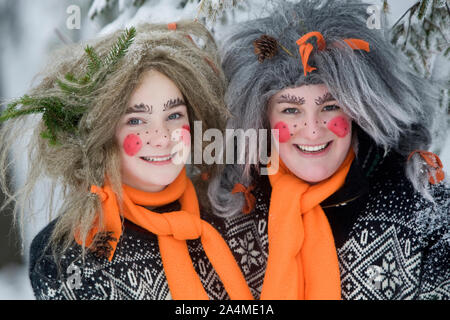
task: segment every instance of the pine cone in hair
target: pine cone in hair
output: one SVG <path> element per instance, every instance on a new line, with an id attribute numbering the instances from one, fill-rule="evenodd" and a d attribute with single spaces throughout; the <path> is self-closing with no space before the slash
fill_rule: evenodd
<path id="1" fill-rule="evenodd" d="M 261 64 L 266 58 L 271 58 L 275 56 L 277 54 L 278 50 L 278 43 L 276 39 L 270 36 L 266 35 L 262 35 L 261 37 L 257 39 L 253 42 L 254 48 L 254 53 L 258 56 L 258 60 Z"/>

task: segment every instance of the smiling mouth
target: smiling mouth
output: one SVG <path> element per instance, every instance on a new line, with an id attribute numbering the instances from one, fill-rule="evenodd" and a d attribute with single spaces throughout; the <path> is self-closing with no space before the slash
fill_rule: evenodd
<path id="1" fill-rule="evenodd" d="M 165 162 L 169 161 L 174 157 L 175 153 L 174 154 L 166 156 L 162 156 L 146 157 L 141 157 L 139 158 L 147 162 L 154 163 Z"/>
<path id="2" fill-rule="evenodd" d="M 330 142 L 324 143 L 326 144 L 312 146 L 304 145 L 300 145 L 296 144 L 295 146 L 302 152 L 304 153 L 311 154 L 319 153 L 323 151 L 329 147 L 332 142 L 331 140 Z"/>

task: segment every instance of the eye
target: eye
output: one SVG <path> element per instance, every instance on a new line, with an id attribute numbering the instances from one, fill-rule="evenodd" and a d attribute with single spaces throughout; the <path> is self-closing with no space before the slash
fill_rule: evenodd
<path id="1" fill-rule="evenodd" d="M 181 113 L 172 113 L 174 114 L 170 114 L 168 117 L 168 120 L 175 120 L 183 117 L 183 114 Z"/>
<path id="2" fill-rule="evenodd" d="M 322 108 L 324 109 L 321 110 L 326 111 L 332 111 L 339 110 L 340 108 L 339 106 L 335 105 L 328 105 Z"/>
<path id="3" fill-rule="evenodd" d="M 140 119 L 136 118 L 131 118 L 127 121 L 127 125 L 136 126 L 141 124 L 144 122 Z"/>
<path id="4" fill-rule="evenodd" d="M 296 108 L 291 107 L 289 108 L 284 109 L 283 108 L 282 113 L 289 114 L 295 114 L 301 112 Z"/>

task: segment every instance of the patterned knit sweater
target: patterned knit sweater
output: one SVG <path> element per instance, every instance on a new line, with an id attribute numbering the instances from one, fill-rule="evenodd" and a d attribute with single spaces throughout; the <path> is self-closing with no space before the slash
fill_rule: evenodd
<path id="1" fill-rule="evenodd" d="M 360 136 L 358 157 L 353 162 L 343 187 L 321 204 L 331 226 L 338 255 L 341 278 L 342 299 L 450 299 L 450 187 L 443 183 L 432 187 L 435 203 L 426 200 L 414 190 L 404 173 L 404 161 L 398 154 L 392 153 L 383 158 L 383 150 L 378 149 L 367 137 Z M 256 198 L 255 210 L 249 214 L 227 219 L 224 226 L 230 246 L 235 253 L 248 282 L 258 297 L 261 291 L 268 254 L 268 213 L 270 204 L 271 186 L 267 176 L 260 176 L 256 182 L 257 187 L 252 191 Z"/>
<path id="2" fill-rule="evenodd" d="M 394 152 L 383 158 L 383 152 L 360 137 L 359 152 L 349 171 L 344 186 L 321 204 L 328 219 L 334 236 L 340 267 L 342 295 L 343 299 L 450 299 L 450 188 L 441 183 L 433 189 L 436 205 L 428 201 L 415 192 L 403 172 L 403 160 Z M 58 266 L 46 245 L 54 225 L 53 221 L 33 239 L 30 254 L 30 280 L 37 299 L 171 299 L 162 263 L 156 236 L 125 220 L 124 231 L 111 262 L 88 253 L 84 262 L 80 257 L 81 249 L 76 243 L 63 256 Z M 260 297 L 268 254 L 268 243 L 267 226 L 271 187 L 267 177 L 259 177 L 253 193 L 257 200 L 255 210 L 248 214 L 226 219 L 215 218 L 210 215 L 201 214 L 222 233 L 241 268 L 255 298 Z M 199 240 L 188 240 L 188 247 L 195 268 L 208 294 L 211 299 L 229 299 L 222 284 L 206 256 Z M 179 210 L 179 203 L 175 203 L 159 208 L 160 213 Z"/>
<path id="3" fill-rule="evenodd" d="M 64 254 L 60 259 L 55 259 L 50 248 L 46 247 L 56 221 L 52 222 L 46 227 L 33 239 L 30 251 L 30 259 L 29 274 L 33 290 L 37 299 L 52 300 L 70 300 L 74 299 L 91 300 L 163 300 L 171 298 L 160 255 L 157 236 L 125 219 L 123 234 L 119 240 L 112 262 L 103 257 L 98 257 L 95 252 L 88 251 L 84 261 L 81 256 L 81 247 L 75 243 Z M 189 252 L 195 268 L 210 299 L 217 300 L 229 299 L 218 276 L 212 267 L 204 251 L 200 239 L 187 241 Z M 168 212 L 180 210 L 180 205 L 178 201 L 152 210 L 156 212 Z"/>

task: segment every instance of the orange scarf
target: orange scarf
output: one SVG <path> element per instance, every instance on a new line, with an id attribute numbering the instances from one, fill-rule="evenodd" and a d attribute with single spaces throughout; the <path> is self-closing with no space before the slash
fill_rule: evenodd
<path id="1" fill-rule="evenodd" d="M 355 155 L 351 148 L 349 153 L 340 167 L 333 176 L 315 185 L 310 185 L 298 178 L 287 169 L 280 159 L 280 165 L 277 173 L 268 176 L 272 187 L 268 225 L 269 253 L 266 271 L 261 295 L 261 299 L 287 299 L 328 300 L 341 299 L 340 275 L 337 254 L 331 229 L 325 214 L 321 207 L 320 203 L 331 195 L 343 185 Z"/>
<path id="2" fill-rule="evenodd" d="M 217 231 L 208 223 L 200 218 L 199 208 L 195 189 L 191 181 L 187 178 L 185 168 L 179 176 L 161 192 L 150 193 L 134 189 L 123 184 L 123 217 L 137 225 L 157 235 L 163 264 L 170 291 L 173 299 L 200 300 L 209 299 L 195 270 L 187 248 L 186 240 L 200 238 L 206 254 L 214 267 L 231 299 L 253 299 L 242 273 L 226 243 Z M 113 236 L 118 240 L 122 232 L 122 223 L 116 197 L 110 186 L 108 184 L 101 188 L 93 186 L 91 191 L 101 196 L 105 229 L 112 232 Z M 183 210 L 159 214 L 146 209 L 142 206 L 160 206 L 170 203 L 178 199 Z M 87 243 L 91 243 L 93 238 L 98 229 L 94 228 L 89 237 Z M 112 259 L 117 242 L 110 242 L 113 247 L 109 260 Z"/>

